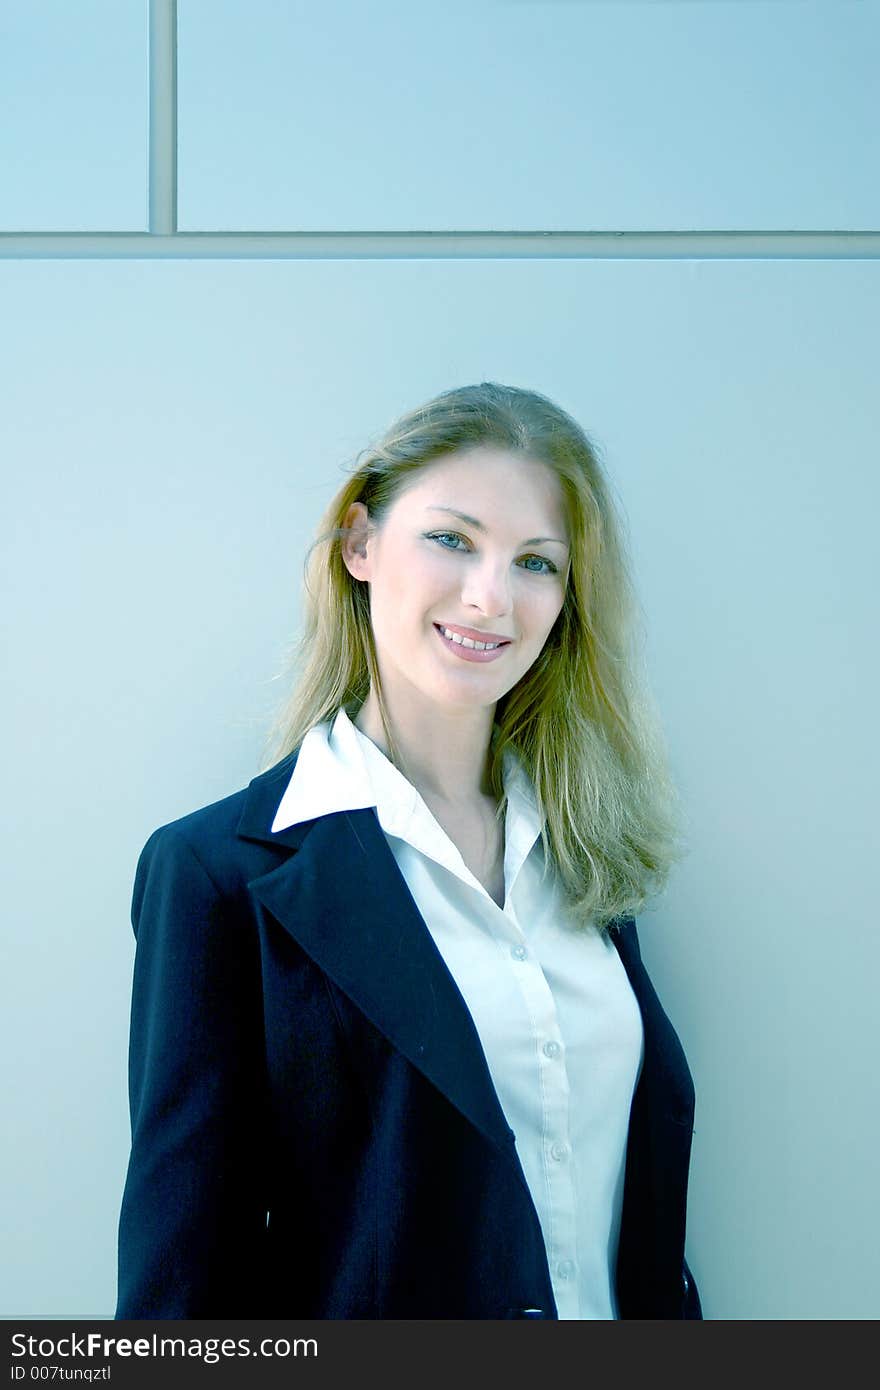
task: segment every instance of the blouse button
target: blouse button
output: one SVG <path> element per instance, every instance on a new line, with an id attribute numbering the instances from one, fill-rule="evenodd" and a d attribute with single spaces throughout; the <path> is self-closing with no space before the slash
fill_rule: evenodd
<path id="1" fill-rule="evenodd" d="M 522 945 L 516 945 L 511 950 L 511 956 L 517 960 L 523 960 L 527 955 L 527 948 Z"/>
<path id="2" fill-rule="evenodd" d="M 565 1145 L 557 1143 L 554 1143 L 550 1150 L 551 1155 L 554 1160 L 561 1161 L 567 1156 L 567 1150 Z"/>
<path id="3" fill-rule="evenodd" d="M 574 1267 L 571 1260 L 563 1260 L 558 1263 L 556 1268 L 557 1274 L 561 1279 L 569 1279 L 572 1275 L 574 1271 Z"/>
<path id="4" fill-rule="evenodd" d="M 544 1044 L 543 1051 L 548 1058 L 554 1058 L 558 1056 L 561 1050 L 558 1042 L 551 1040 Z"/>

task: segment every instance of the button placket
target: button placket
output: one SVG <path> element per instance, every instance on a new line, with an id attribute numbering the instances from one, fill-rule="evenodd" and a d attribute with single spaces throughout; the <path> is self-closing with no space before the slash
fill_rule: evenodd
<path id="1" fill-rule="evenodd" d="M 548 1253 L 557 1284 L 557 1300 L 565 1309 L 564 1317 L 579 1317 L 580 1303 L 577 1281 L 577 1251 L 574 1243 L 577 1218 L 577 1204 L 569 1138 L 570 1120 L 569 1109 L 571 1097 L 564 1046 L 552 1036 L 542 1045 L 541 1052 L 549 1061 L 542 1069 L 542 1087 L 545 1098 L 545 1174 L 555 1218 L 553 1223 L 554 1235 Z M 554 1010 L 552 1033 L 557 1031 L 558 1023 Z"/>
<path id="2" fill-rule="evenodd" d="M 575 1238 L 577 1211 L 573 1166 L 570 1160 L 569 1127 L 570 1088 L 564 1047 L 559 1037 L 559 1018 L 555 1000 L 533 940 L 527 946 L 517 930 L 518 941 L 507 941 L 508 959 L 526 1004 L 535 1041 L 534 1057 L 541 1100 L 542 1179 L 547 1195 L 545 1241 L 559 1309 L 563 1317 L 579 1317 L 580 1301 L 578 1288 Z"/>

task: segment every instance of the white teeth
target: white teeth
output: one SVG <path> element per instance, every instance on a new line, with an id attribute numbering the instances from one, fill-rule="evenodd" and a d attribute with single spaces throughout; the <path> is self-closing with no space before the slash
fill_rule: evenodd
<path id="1" fill-rule="evenodd" d="M 503 644 L 500 643 L 487 643 L 475 641 L 464 637 L 445 628 L 440 629 L 446 637 L 456 643 L 478 650 L 494 650 Z"/>

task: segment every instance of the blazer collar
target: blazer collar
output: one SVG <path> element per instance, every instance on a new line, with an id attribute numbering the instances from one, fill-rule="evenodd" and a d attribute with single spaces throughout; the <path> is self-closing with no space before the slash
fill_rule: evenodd
<path id="1" fill-rule="evenodd" d="M 283 862 L 248 882 L 254 896 L 392 1044 L 498 1148 L 515 1155 L 513 1133 L 504 1116 L 471 1014 L 419 911 L 382 831 L 374 807 L 348 810 L 320 816 L 272 833 L 270 828 L 296 762 L 298 749 L 251 781 L 237 829 L 238 836 L 282 850 Z M 656 1007 L 642 964 L 633 920 L 628 917 L 612 935 L 648 1027 Z"/>
<path id="2" fill-rule="evenodd" d="M 237 829 L 238 836 L 286 850 L 282 863 L 249 881 L 250 890 L 319 966 L 406 1058 L 500 1149 L 513 1153 L 514 1136 L 501 1108 L 472 1017 L 416 905 L 385 838 L 373 806 L 323 815 L 272 834 L 270 827 L 296 761 L 296 751 L 250 783 Z"/>

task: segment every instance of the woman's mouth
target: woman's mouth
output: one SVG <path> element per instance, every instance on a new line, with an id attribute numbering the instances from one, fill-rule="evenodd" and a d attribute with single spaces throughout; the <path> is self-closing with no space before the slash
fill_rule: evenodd
<path id="1" fill-rule="evenodd" d="M 443 645 L 452 651 L 462 660 L 480 663 L 490 662 L 501 656 L 508 646 L 512 644 L 506 640 L 498 645 L 490 644 L 484 647 L 479 647 L 472 644 L 471 639 L 463 638 L 457 635 L 453 638 L 449 629 L 445 629 L 439 624 L 434 623 L 434 627 Z"/>

